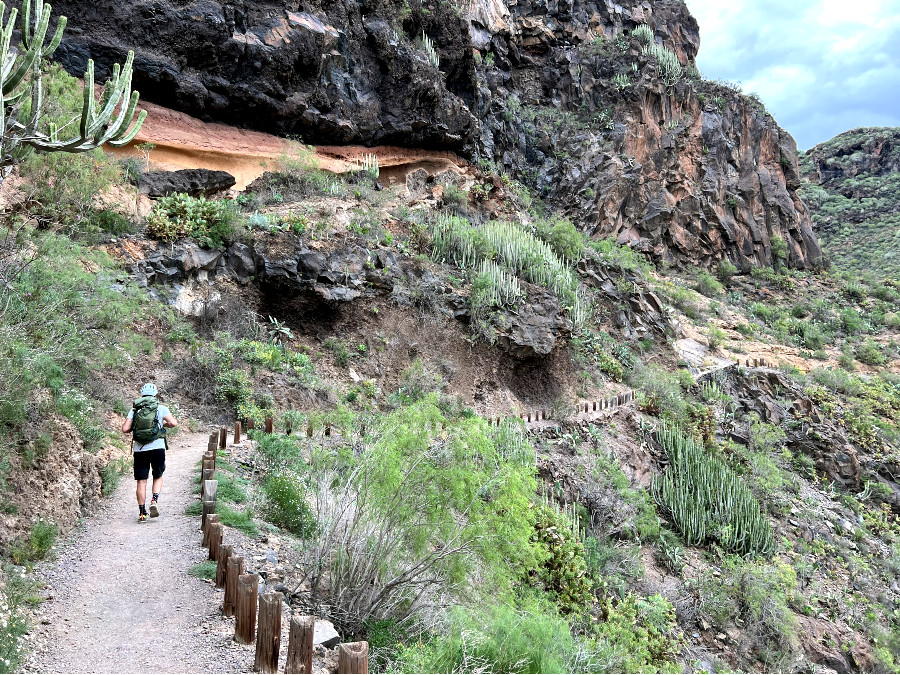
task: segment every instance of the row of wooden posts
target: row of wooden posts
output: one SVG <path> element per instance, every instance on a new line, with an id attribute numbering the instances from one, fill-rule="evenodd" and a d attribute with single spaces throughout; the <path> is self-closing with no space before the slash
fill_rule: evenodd
<path id="1" fill-rule="evenodd" d="M 770 365 L 766 359 L 760 358 L 755 358 L 753 359 L 745 359 L 745 367 L 770 367 Z"/>
<path id="2" fill-rule="evenodd" d="M 207 450 L 204 454 L 201 466 L 201 517 L 202 545 L 208 549 L 209 560 L 217 562 L 215 588 L 224 588 L 223 616 L 235 618 L 234 640 L 241 644 L 250 644 L 256 641 L 254 672 L 277 673 L 281 642 L 282 592 L 258 593 L 259 576 L 255 573 L 244 574 L 244 558 L 234 554 L 233 546 L 224 544 L 224 526 L 219 520 L 216 508 L 218 482 L 215 478 L 217 448 L 225 448 L 227 441 L 227 427 L 221 427 L 219 431 L 211 433 Z M 314 616 L 292 616 L 290 625 L 285 673 L 312 673 L 315 620 Z M 355 642 L 338 644 L 338 673 L 368 673 L 368 642 Z M 234 441 L 240 443 L 241 431 L 240 422 L 235 422 Z M 266 430 L 271 433 L 271 417 L 266 422 Z M 252 420 L 247 426 L 253 429 Z"/>
<path id="3" fill-rule="evenodd" d="M 634 391 L 632 390 L 619 395 L 597 401 L 583 402 L 572 408 L 568 411 L 573 415 L 586 414 L 612 409 L 631 402 L 634 398 Z M 552 412 L 545 409 L 541 409 L 533 412 L 529 412 L 520 414 L 521 419 L 527 423 L 552 419 Z M 493 426 L 499 426 L 505 418 L 499 417 L 488 419 L 489 424 Z"/>

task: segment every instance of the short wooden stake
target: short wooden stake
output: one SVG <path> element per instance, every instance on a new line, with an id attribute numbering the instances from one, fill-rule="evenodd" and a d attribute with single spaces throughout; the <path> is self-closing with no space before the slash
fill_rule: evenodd
<path id="1" fill-rule="evenodd" d="M 306 433 L 308 438 L 312 438 L 313 434 L 313 427 L 311 422 L 307 426 Z"/>
<path id="2" fill-rule="evenodd" d="M 326 421 L 325 426 L 324 435 L 330 437 L 331 435 L 331 423 Z"/>
<path id="3" fill-rule="evenodd" d="M 315 616 L 293 616 L 291 619 L 287 655 L 285 667 L 285 673 L 312 675 L 312 660 L 314 649 Z"/>
<path id="4" fill-rule="evenodd" d="M 239 577 L 244 573 L 244 557 L 232 555 L 226 562 L 225 590 L 223 602 L 223 616 L 228 617 L 234 616 L 235 612 L 235 607 Z"/>
<path id="5" fill-rule="evenodd" d="M 342 643 L 338 645 L 338 673 L 343 674 L 368 674 L 368 643 L 364 641 L 351 643 Z"/>
<path id="6" fill-rule="evenodd" d="M 215 453 L 217 447 L 217 443 L 218 437 L 214 431 L 210 436 L 208 443 L 207 451 L 213 454 Z"/>
<path id="7" fill-rule="evenodd" d="M 211 514 L 207 517 L 205 526 L 203 529 L 202 546 L 208 548 L 209 546 L 210 529 L 213 524 L 219 523 L 219 514 Z"/>
<path id="8" fill-rule="evenodd" d="M 200 529 L 205 531 L 210 517 L 216 514 L 216 500 L 208 500 L 202 502 L 201 522 Z"/>
<path id="9" fill-rule="evenodd" d="M 273 432 L 274 422 L 272 417 L 267 417 L 265 420 L 265 433 L 269 434 Z"/>
<path id="10" fill-rule="evenodd" d="M 247 429 L 248 431 L 256 429 L 255 428 L 255 422 L 253 418 L 251 418 L 247 420 Z"/>
<path id="11" fill-rule="evenodd" d="M 234 640 L 241 644 L 252 644 L 255 637 L 255 630 L 258 590 L 258 574 L 253 574 L 243 574 L 238 577 L 237 595 L 235 606 L 235 615 L 236 619 Z"/>
<path id="12" fill-rule="evenodd" d="M 216 568 L 215 584 L 216 588 L 224 588 L 225 586 L 227 573 L 227 563 L 233 554 L 234 550 L 232 545 L 222 545 L 219 550 L 217 569 Z"/>
<path id="13" fill-rule="evenodd" d="M 259 604 L 258 625 L 254 666 L 254 671 L 262 673 L 277 673 L 281 639 L 282 594 L 276 591 L 259 596 Z"/>
<path id="14" fill-rule="evenodd" d="M 219 449 L 225 449 L 227 445 L 227 428 L 222 426 L 219 432 Z"/>
<path id="15" fill-rule="evenodd" d="M 236 421 L 234 425 L 234 444 L 239 444 L 241 441 L 241 421 Z"/>
<path id="16" fill-rule="evenodd" d="M 208 559 L 212 561 L 218 561 L 219 550 L 223 541 L 224 525 L 219 522 L 211 524 L 208 528 L 208 542 L 209 552 Z"/>

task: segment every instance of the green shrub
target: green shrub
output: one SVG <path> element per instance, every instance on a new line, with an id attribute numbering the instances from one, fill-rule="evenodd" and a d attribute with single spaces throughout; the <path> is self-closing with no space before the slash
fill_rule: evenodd
<path id="1" fill-rule="evenodd" d="M 539 548 L 543 560 L 541 564 L 531 575 L 539 580 L 555 599 L 560 611 L 564 614 L 581 613 L 589 606 L 592 599 L 592 583 L 586 566 L 584 546 L 580 539 L 580 527 L 575 513 L 561 512 L 548 503 L 537 505 L 535 512 L 535 531 L 531 539 Z"/>
<path id="2" fill-rule="evenodd" d="M 403 648 L 392 666 L 392 671 L 402 673 L 445 673 L 468 672 L 514 673 L 612 672 L 609 646 L 604 652 L 584 643 L 580 645 L 572 635 L 567 622 L 555 614 L 551 608 L 536 602 L 529 602 L 521 610 L 501 602 L 471 610 L 460 608 L 450 613 L 448 626 L 443 626 L 426 640 Z"/>
<path id="3" fill-rule="evenodd" d="M 10 545 L 9 552 L 10 559 L 17 565 L 22 565 L 29 562 L 45 559 L 56 541 L 59 531 L 57 524 L 41 519 L 33 525 L 27 538 L 17 540 Z"/>
<path id="4" fill-rule="evenodd" d="M 870 339 L 868 339 L 856 349 L 856 357 L 859 361 L 868 365 L 877 366 L 883 365 L 887 361 L 879 344 Z"/>
<path id="5" fill-rule="evenodd" d="M 645 365 L 641 363 L 636 363 L 629 378 L 629 384 L 642 395 L 641 404 L 644 410 L 654 415 L 661 415 L 676 420 L 684 418 L 686 414 L 685 405 L 678 376 L 655 364 Z"/>
<path id="6" fill-rule="evenodd" d="M 211 580 L 215 578 L 217 567 L 217 562 L 208 560 L 194 565 L 188 569 L 188 574 L 197 578 Z"/>
<path id="7" fill-rule="evenodd" d="M 594 623 L 592 634 L 618 648 L 621 660 L 611 672 L 632 673 L 681 673 L 682 669 L 677 661 L 683 642 L 678 629 L 673 605 L 659 594 L 645 599 L 630 593 L 621 601 L 606 600 L 603 610 L 604 620 Z"/>
<path id="8" fill-rule="evenodd" d="M 444 417 L 435 394 L 382 418 L 356 453 L 317 453 L 311 458 L 308 487 L 317 525 L 308 549 L 315 554 L 307 561 L 312 591 L 338 610 L 348 626 L 357 630 L 369 620 L 403 619 L 418 608 L 419 599 L 432 590 L 451 595 L 477 580 L 499 595 L 509 591 L 515 582 L 539 562 L 531 537 L 534 527 L 529 501 L 536 489 L 534 452 L 520 427 L 494 429 L 475 416 Z"/>
<path id="9" fill-rule="evenodd" d="M 787 258 L 788 249 L 786 241 L 780 235 L 776 235 L 771 238 L 771 248 L 773 265 L 777 270 Z"/>
<path id="10" fill-rule="evenodd" d="M 33 604 L 34 592 L 34 583 L 29 581 L 27 577 L 9 566 L 5 566 L 3 577 L 4 584 L 0 591 L 0 673 L 11 673 L 20 672 L 21 659 L 26 653 L 26 635 L 31 628 L 29 619 L 30 611 L 26 605 Z"/>
<path id="11" fill-rule="evenodd" d="M 700 545 L 712 540 L 717 542 L 727 551 L 756 555 L 770 555 L 775 549 L 775 540 L 769 522 L 761 511 L 759 504 L 738 476 L 720 461 L 710 455 L 691 437 L 685 436 L 677 426 L 661 423 L 655 436 L 671 461 L 670 467 L 660 476 L 654 476 L 651 486 L 652 497 L 670 516 L 688 545 Z"/>
<path id="12" fill-rule="evenodd" d="M 727 336 L 725 332 L 718 328 L 713 327 L 708 330 L 707 335 L 707 342 L 710 349 L 717 352 L 724 343 Z"/>
<path id="13" fill-rule="evenodd" d="M 558 256 L 569 263 L 575 263 L 582 258 L 585 249 L 584 236 L 569 220 L 558 218 L 549 222 L 539 221 L 536 226 L 538 236 L 549 244 Z"/>
<path id="14" fill-rule="evenodd" d="M 271 475 L 266 481 L 263 488 L 263 493 L 266 499 L 264 515 L 270 522 L 288 531 L 305 539 L 312 534 L 316 526 L 315 519 L 306 500 L 305 493 L 302 487 L 298 476 L 291 474 Z"/>
<path id="15" fill-rule="evenodd" d="M 717 268 L 716 275 L 721 283 L 727 285 L 731 280 L 733 276 L 737 273 L 738 269 L 728 258 L 721 260 Z"/>
<path id="16" fill-rule="evenodd" d="M 710 274 L 702 271 L 698 276 L 695 284 L 694 289 L 706 297 L 713 298 L 720 296 L 723 291 L 723 286 Z"/>
<path id="17" fill-rule="evenodd" d="M 197 240 L 200 245 L 206 247 L 217 247 L 231 240 L 235 234 L 236 210 L 230 202 L 222 200 L 213 200 L 203 197 L 195 198 L 183 193 L 179 193 L 158 200 L 147 221 L 147 233 L 152 237 L 166 241 L 172 241 L 189 236 Z"/>
<path id="18" fill-rule="evenodd" d="M 101 492 L 104 497 L 110 496 L 116 492 L 120 483 L 121 478 L 130 468 L 130 458 L 125 457 L 109 461 L 100 469 L 101 487 Z"/>
<path id="19" fill-rule="evenodd" d="M 710 570 L 699 577 L 700 614 L 716 627 L 724 630 L 739 622 L 747 633 L 742 638 L 766 664 L 781 665 L 797 646 L 796 621 L 789 605 L 797 585 L 796 573 L 790 565 L 780 560 L 752 562 L 733 556 L 727 556 L 723 562 L 720 575 L 716 575 Z"/>
<path id="20" fill-rule="evenodd" d="M 468 203 L 469 195 L 468 191 L 451 183 L 448 183 L 443 185 L 443 198 L 445 203 L 458 206 Z"/>

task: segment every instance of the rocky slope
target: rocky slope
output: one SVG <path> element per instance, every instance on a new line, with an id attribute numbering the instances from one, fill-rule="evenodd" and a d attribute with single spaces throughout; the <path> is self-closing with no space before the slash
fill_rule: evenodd
<path id="1" fill-rule="evenodd" d="M 307 142 L 389 144 L 456 151 L 520 178 L 541 195 L 563 206 L 589 233 L 616 237 L 668 263 L 712 266 L 725 256 L 743 268 L 771 263 L 776 236 L 787 242 L 787 263 L 798 268 L 818 265 L 821 254 L 806 211 L 796 192 L 799 184 L 795 143 L 756 102 L 727 87 L 686 76 L 664 86 L 654 57 L 646 57 L 629 31 L 644 23 L 655 29 L 655 42 L 673 49 L 686 73 L 696 75 L 693 63 L 700 43 L 697 25 L 682 2 L 660 0 L 627 7 L 605 1 L 515 4 L 478 0 L 461 9 L 449 3 L 407 2 L 348 3 L 180 2 L 162 0 L 145 3 L 58 3 L 55 9 L 70 16 L 70 29 L 56 56 L 72 73 L 80 74 L 91 57 L 103 73 L 130 48 L 137 52 L 135 83 L 146 99 L 207 119 L 300 136 Z M 436 66 L 418 41 L 423 34 L 433 40 L 440 63 Z"/>
<path id="2" fill-rule="evenodd" d="M 840 269 L 857 272 L 867 271 L 886 276 L 896 276 L 900 267 L 900 192 L 900 128 L 861 128 L 845 132 L 805 152 L 801 159 L 801 173 L 807 182 L 800 193 L 811 208 L 815 228 L 827 254 Z"/>

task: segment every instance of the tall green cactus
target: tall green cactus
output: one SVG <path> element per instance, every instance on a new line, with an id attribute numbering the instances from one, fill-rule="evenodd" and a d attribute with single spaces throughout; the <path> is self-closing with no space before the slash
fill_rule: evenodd
<path id="1" fill-rule="evenodd" d="M 667 511 L 688 545 L 700 545 L 716 539 L 725 550 L 742 554 L 769 554 L 774 551 L 775 543 L 772 529 L 759 504 L 739 477 L 721 461 L 709 455 L 692 437 L 685 435 L 679 427 L 661 422 L 655 437 L 668 455 L 671 465 L 662 476 L 655 476 L 651 485 L 651 493 L 657 504 Z"/>
<path id="2" fill-rule="evenodd" d="M 91 59 L 84 77 L 84 102 L 77 134 L 63 140 L 59 139 L 59 129 L 51 123 L 46 134 L 40 130 L 43 96 L 41 70 L 42 59 L 48 58 L 60 44 L 67 17 L 61 16 L 51 39 L 46 43 L 52 6 L 37 0 L 23 0 L 20 47 L 10 46 L 19 10 L 12 8 L 7 19 L 5 2 L 0 1 L 0 131 L 0 172 L 22 161 L 35 148 L 50 152 L 85 152 L 106 144 L 116 147 L 126 145 L 136 136 L 147 114 L 142 110 L 135 121 L 135 114 L 139 93 L 130 91 L 134 53 L 129 51 L 124 67 L 114 66 L 112 78 L 106 82 L 99 100 L 94 97 L 94 65 Z M 26 97 L 30 90 L 30 106 L 27 120 L 20 121 Z"/>

